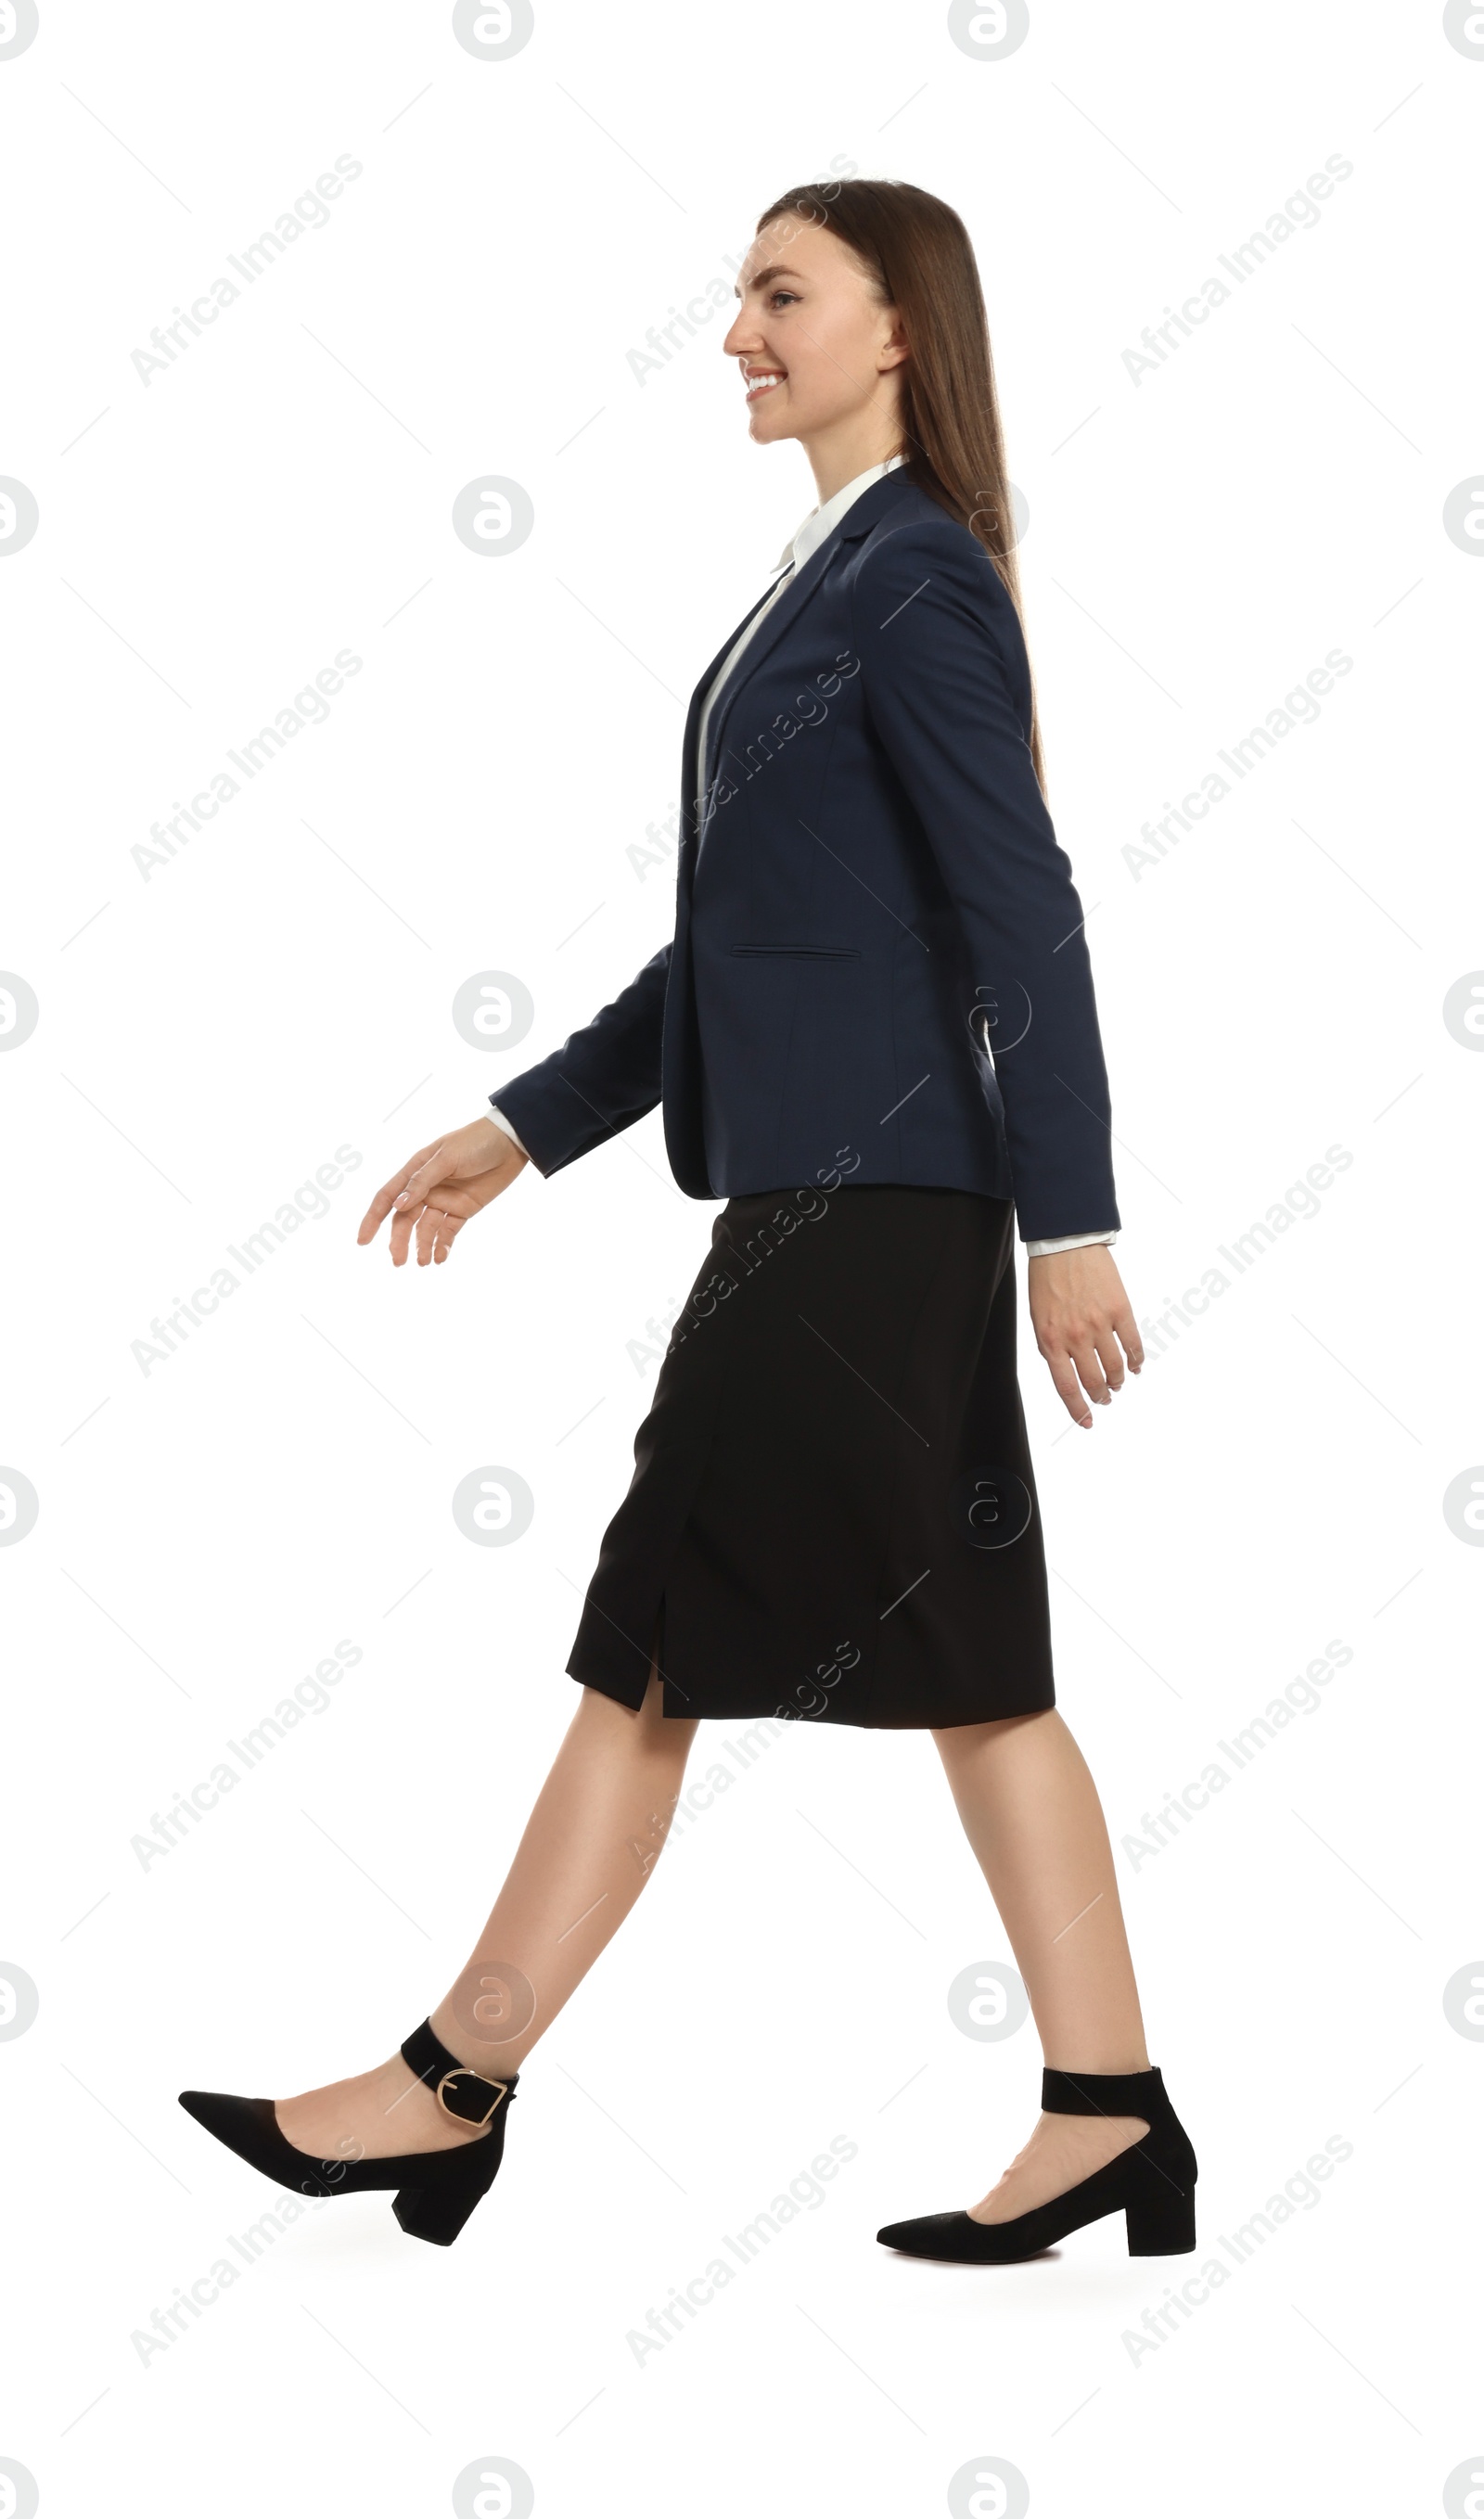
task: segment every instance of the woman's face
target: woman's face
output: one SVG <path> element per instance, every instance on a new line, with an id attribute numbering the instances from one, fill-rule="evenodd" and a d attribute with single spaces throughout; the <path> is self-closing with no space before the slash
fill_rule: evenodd
<path id="1" fill-rule="evenodd" d="M 879 303 L 867 275 L 852 254 L 827 227 L 782 216 L 758 234 L 738 274 L 739 312 L 721 347 L 739 363 L 746 390 L 751 437 L 761 443 L 792 438 L 810 439 L 859 423 L 873 410 L 885 425 L 895 421 L 900 401 L 896 372 L 908 355 L 895 308 Z"/>

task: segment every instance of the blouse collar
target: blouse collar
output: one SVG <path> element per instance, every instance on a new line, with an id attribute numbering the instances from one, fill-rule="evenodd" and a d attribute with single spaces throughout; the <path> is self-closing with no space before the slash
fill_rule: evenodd
<path id="1" fill-rule="evenodd" d="M 796 572 L 802 568 L 811 554 L 826 539 L 854 501 L 877 481 L 900 465 L 906 459 L 897 455 L 856 475 L 807 515 L 773 565 L 775 570 L 792 565 Z"/>

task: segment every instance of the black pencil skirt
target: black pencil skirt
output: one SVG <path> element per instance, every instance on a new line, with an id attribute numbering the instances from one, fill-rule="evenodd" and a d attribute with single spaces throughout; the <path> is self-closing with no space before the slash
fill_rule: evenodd
<path id="1" fill-rule="evenodd" d="M 1007 1201 L 953 1189 L 847 1184 L 732 1198 L 715 1218 L 710 1249 L 676 1325 L 635 1442 L 633 1481 L 605 1533 L 566 1670 L 573 1678 L 636 1709 L 656 1661 L 666 1716 L 815 1720 L 875 1728 L 955 1727 L 1043 1709 L 1055 1703 L 1042 1535 L 1017 1377 L 1013 1206 Z"/>

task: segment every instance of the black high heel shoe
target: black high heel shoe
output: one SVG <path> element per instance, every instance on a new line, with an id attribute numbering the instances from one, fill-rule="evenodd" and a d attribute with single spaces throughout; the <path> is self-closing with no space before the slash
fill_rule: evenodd
<path id="1" fill-rule="evenodd" d="M 355 2160 L 321 2160 L 289 2143 L 279 2126 L 273 2100 L 192 2091 L 179 2094 L 181 2106 L 229 2149 L 285 2188 L 316 2196 L 392 2189 L 394 2217 L 407 2233 L 439 2245 L 451 2245 L 493 2182 L 502 2162 L 507 2108 L 516 2094 L 517 2073 L 496 2082 L 460 2065 L 424 2021 L 399 2050 L 415 2076 L 430 2088 L 447 2114 L 462 2124 L 486 2129 L 479 2141 L 448 2149 Z"/>
<path id="2" fill-rule="evenodd" d="M 985 2225 L 963 2211 L 935 2214 L 882 2228 L 879 2242 L 908 2255 L 960 2263 L 1013 2263 L 1031 2258 L 1080 2227 L 1122 2210 L 1130 2257 L 1189 2253 L 1197 2247 L 1194 2191 L 1198 2171 L 1195 2151 L 1165 2093 L 1159 2068 L 1119 2075 L 1070 2074 L 1045 2067 L 1041 2107 L 1048 2113 L 1144 2118 L 1150 2132 L 1064 2194 L 1014 2219 Z"/>

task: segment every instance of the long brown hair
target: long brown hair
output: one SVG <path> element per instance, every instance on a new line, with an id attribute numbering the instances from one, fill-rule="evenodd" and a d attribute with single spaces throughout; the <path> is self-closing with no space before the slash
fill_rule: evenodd
<path id="1" fill-rule="evenodd" d="M 801 186 L 786 193 L 760 215 L 757 231 L 789 215 L 833 230 L 867 272 L 882 302 L 896 307 L 911 354 L 900 373 L 904 468 L 919 487 L 973 532 L 983 547 L 1025 625 L 1001 422 L 983 297 L 972 243 L 962 221 L 942 199 L 904 181 L 851 179 Z M 1039 784 L 1046 786 L 1033 690 L 1029 749 Z"/>

